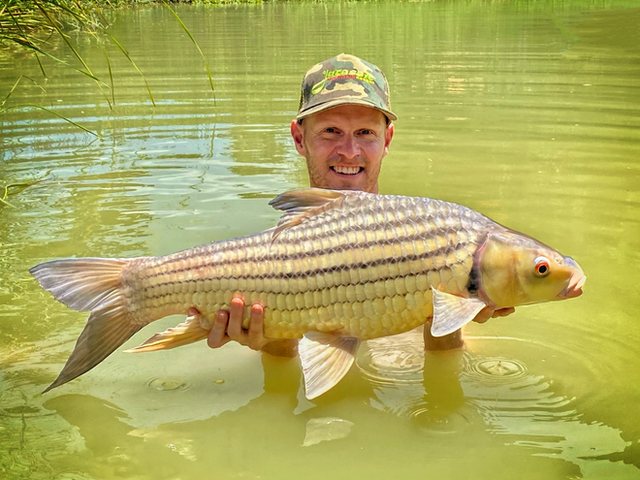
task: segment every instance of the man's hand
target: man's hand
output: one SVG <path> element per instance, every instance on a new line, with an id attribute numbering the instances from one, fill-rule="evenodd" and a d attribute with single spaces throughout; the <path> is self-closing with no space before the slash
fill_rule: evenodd
<path id="1" fill-rule="evenodd" d="M 208 337 L 207 344 L 212 348 L 218 348 L 233 340 L 254 350 L 260 350 L 275 356 L 292 357 L 297 356 L 298 339 L 269 339 L 264 336 L 264 307 L 260 304 L 253 304 L 251 308 L 250 320 L 248 330 L 242 327 L 245 304 L 243 298 L 234 298 L 231 303 L 229 311 L 221 310 L 217 313 L 216 318 Z"/>
<path id="2" fill-rule="evenodd" d="M 225 310 L 218 311 L 215 321 L 209 333 L 207 342 L 210 348 L 218 348 L 233 340 L 254 350 L 260 350 L 270 341 L 263 336 L 264 320 L 264 309 L 262 305 L 258 304 L 252 305 L 251 310 L 249 326 L 247 330 L 242 327 L 245 305 L 243 298 L 234 298 L 231 302 L 229 311 Z"/>
<path id="3" fill-rule="evenodd" d="M 451 350 L 460 348 L 464 345 L 464 341 L 461 329 L 442 337 L 435 337 L 431 335 L 430 328 L 432 317 L 430 317 L 424 327 L 424 333 L 425 349 L 428 351 L 434 351 Z M 484 307 L 476 316 L 473 320 L 478 323 L 485 323 L 491 318 L 503 317 L 509 315 L 515 311 L 513 307 L 498 309 L 497 310 L 490 307 Z"/>
<path id="4" fill-rule="evenodd" d="M 511 307 L 498 309 L 497 310 L 487 306 L 479 312 L 473 320 L 475 322 L 480 323 L 484 323 L 491 318 L 503 317 L 511 314 L 515 312 L 515 308 Z"/>

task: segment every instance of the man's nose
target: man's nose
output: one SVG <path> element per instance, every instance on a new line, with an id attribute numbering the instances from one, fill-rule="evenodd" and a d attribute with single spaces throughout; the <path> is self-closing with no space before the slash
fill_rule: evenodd
<path id="1" fill-rule="evenodd" d="M 345 135 L 339 145 L 337 153 L 349 159 L 357 157 L 361 153 L 359 145 L 356 138 L 352 135 Z"/>

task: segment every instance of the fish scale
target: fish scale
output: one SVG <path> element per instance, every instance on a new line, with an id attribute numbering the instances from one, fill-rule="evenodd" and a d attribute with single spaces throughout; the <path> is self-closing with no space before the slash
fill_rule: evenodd
<path id="1" fill-rule="evenodd" d="M 488 228 L 499 228 L 496 224 L 469 209 L 430 199 L 379 195 L 373 204 L 366 195 L 351 194 L 340 208 L 333 208 L 317 214 L 304 223 L 285 229 L 274 238 L 274 231 L 218 242 L 164 257 L 147 258 L 130 267 L 131 274 L 127 276 L 127 306 L 143 324 L 171 313 L 180 313 L 195 305 L 208 322 L 218 310 L 228 307 L 234 296 L 242 296 L 252 303 L 262 303 L 265 314 L 265 335 L 272 338 L 298 338 L 307 330 L 334 331 L 364 339 L 406 331 L 422 324 L 432 314 L 430 287 L 441 285 L 451 293 L 467 295 L 466 286 L 477 246 Z M 246 307 L 245 327 L 248 321 L 250 307 Z"/>

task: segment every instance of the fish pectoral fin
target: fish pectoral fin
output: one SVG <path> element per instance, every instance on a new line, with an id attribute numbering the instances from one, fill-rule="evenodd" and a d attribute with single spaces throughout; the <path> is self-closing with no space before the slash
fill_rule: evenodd
<path id="1" fill-rule="evenodd" d="M 200 315 L 188 316 L 186 321 L 172 328 L 170 328 L 161 333 L 157 333 L 137 347 L 125 350 L 126 353 L 137 353 L 161 350 L 170 349 L 192 343 L 207 338 L 209 331 L 201 326 Z"/>
<path id="2" fill-rule="evenodd" d="M 431 334 L 435 337 L 445 336 L 458 330 L 466 324 L 474 319 L 477 314 L 488 305 L 478 299 L 461 297 L 446 293 L 432 287 L 433 303 L 433 319 L 431 325 Z"/>
<path id="3" fill-rule="evenodd" d="M 312 399 L 317 397 L 334 387 L 347 373 L 354 361 L 360 341 L 356 338 L 318 332 L 307 332 L 299 343 L 299 355 L 301 360 L 305 387 L 305 394 L 307 399 Z"/>
<path id="4" fill-rule="evenodd" d="M 286 192 L 276 197 L 268 204 L 274 208 L 285 212 L 280 219 L 278 224 L 273 230 L 272 242 L 283 230 L 302 223 L 308 219 L 321 212 L 331 204 L 345 196 L 344 192 L 332 190 L 316 188 L 305 189 Z"/>

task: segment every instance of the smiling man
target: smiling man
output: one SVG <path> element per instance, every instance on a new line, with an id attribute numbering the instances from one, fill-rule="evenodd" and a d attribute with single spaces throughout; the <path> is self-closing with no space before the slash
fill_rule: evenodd
<path id="1" fill-rule="evenodd" d="M 300 104 L 298 114 L 291 124 L 291 132 L 297 151 L 306 159 L 310 187 L 341 190 L 355 190 L 378 193 L 378 179 L 383 159 L 387 153 L 394 134 L 393 122 L 398 117 L 390 110 L 389 89 L 385 76 L 377 66 L 351 55 L 341 54 L 316 65 L 307 71 L 303 80 Z M 262 350 L 275 355 L 292 356 L 297 353 L 297 340 L 270 340 L 263 336 L 263 307 L 258 304 L 252 305 L 248 330 L 242 328 L 245 304 L 242 299 L 237 298 L 232 301 L 229 311 L 221 310 L 218 314 L 208 338 L 209 347 L 217 348 L 232 340 L 256 350 Z M 438 338 L 430 336 L 429 328 L 424 328 L 425 347 L 429 350 L 443 350 L 461 347 L 463 343 L 460 331 Z M 474 320 L 483 323 L 491 317 L 502 316 L 512 313 L 513 309 L 492 310 L 487 308 L 481 311 Z"/>

